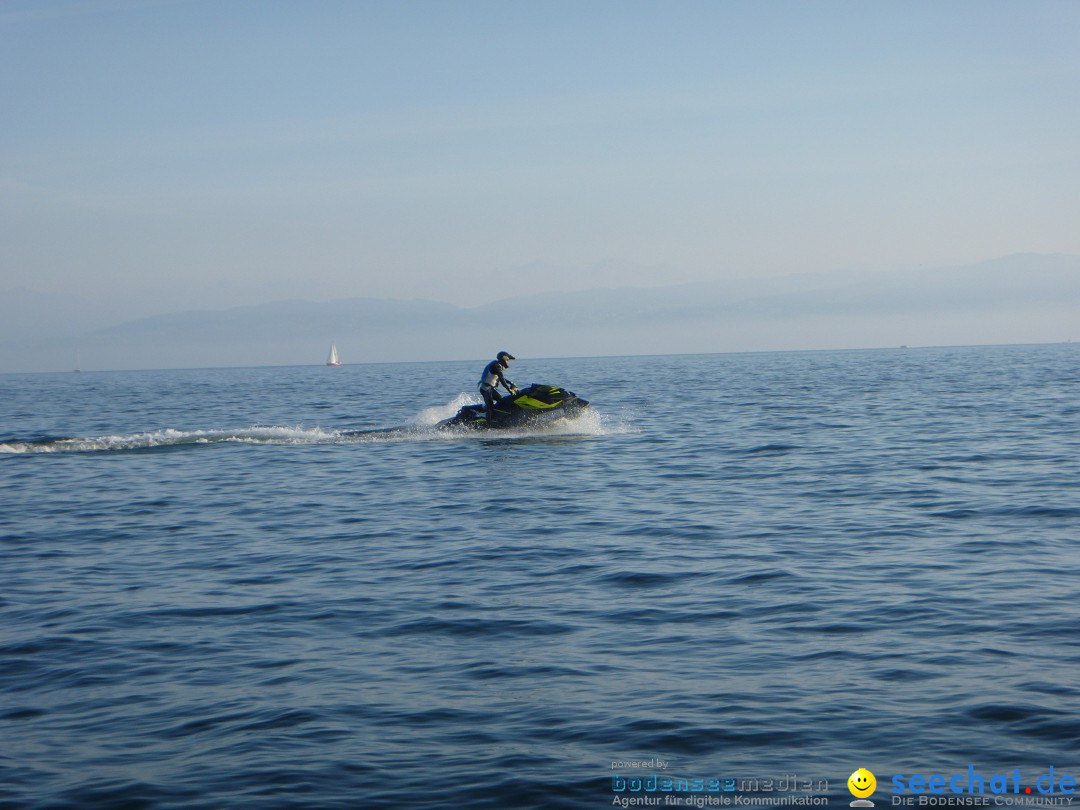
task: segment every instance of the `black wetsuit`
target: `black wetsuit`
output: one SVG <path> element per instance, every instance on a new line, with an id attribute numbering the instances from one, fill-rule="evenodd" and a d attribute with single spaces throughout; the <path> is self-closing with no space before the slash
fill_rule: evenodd
<path id="1" fill-rule="evenodd" d="M 488 421 L 492 420 L 494 404 L 502 398 L 498 392 L 497 386 L 501 384 L 509 393 L 513 391 L 513 384 L 504 377 L 502 363 L 497 359 L 490 362 L 484 369 L 479 385 L 480 391 L 485 403 L 485 410 Z"/>

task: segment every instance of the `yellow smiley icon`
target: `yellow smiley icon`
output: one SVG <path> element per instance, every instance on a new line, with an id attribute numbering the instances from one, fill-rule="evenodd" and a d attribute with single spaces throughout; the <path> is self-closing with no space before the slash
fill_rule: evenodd
<path id="1" fill-rule="evenodd" d="M 876 789 L 876 779 L 873 773 L 864 768 L 860 768 L 852 773 L 848 780 L 849 791 L 857 798 L 865 798 L 871 795 Z"/>

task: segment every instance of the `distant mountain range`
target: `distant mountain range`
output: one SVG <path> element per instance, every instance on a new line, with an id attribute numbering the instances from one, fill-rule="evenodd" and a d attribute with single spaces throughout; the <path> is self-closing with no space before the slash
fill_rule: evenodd
<path id="1" fill-rule="evenodd" d="M 1071 325 L 1080 322 L 1080 256 L 1021 254 L 963 267 L 890 273 L 831 273 L 648 287 L 630 287 L 525 296 L 469 308 L 434 301 L 357 298 L 323 302 L 283 301 L 226 309 L 167 313 L 121 322 L 110 322 L 110 313 L 71 298 L 15 289 L 2 296 L 0 371 L 67 369 L 77 349 L 87 368 L 136 368 L 319 363 L 333 339 L 346 362 L 479 359 L 505 347 L 519 355 L 560 356 L 889 346 L 897 344 L 1039 342 L 1072 339 Z"/>

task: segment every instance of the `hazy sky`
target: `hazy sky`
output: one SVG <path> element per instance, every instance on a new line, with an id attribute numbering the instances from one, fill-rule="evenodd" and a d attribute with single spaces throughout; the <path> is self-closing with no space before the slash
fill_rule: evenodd
<path id="1" fill-rule="evenodd" d="M 255 303 L 285 296 L 423 296 L 463 303 L 560 286 L 684 281 L 836 270 L 876 271 L 965 263 L 1021 251 L 1080 253 L 1080 1 L 874 2 L 521 1 L 197 0 L 0 0 L 0 290 L 14 286 L 119 298 L 138 306 Z"/>

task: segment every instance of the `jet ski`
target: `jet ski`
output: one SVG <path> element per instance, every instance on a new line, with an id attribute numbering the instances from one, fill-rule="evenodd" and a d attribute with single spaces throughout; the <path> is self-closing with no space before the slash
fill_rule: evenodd
<path id="1" fill-rule="evenodd" d="M 578 416 L 589 407 L 589 402 L 562 388 L 547 384 L 533 383 L 504 397 L 494 405 L 491 422 L 487 418 L 483 404 L 466 405 L 454 416 L 436 424 L 437 429 L 498 429 L 532 427 Z"/>

